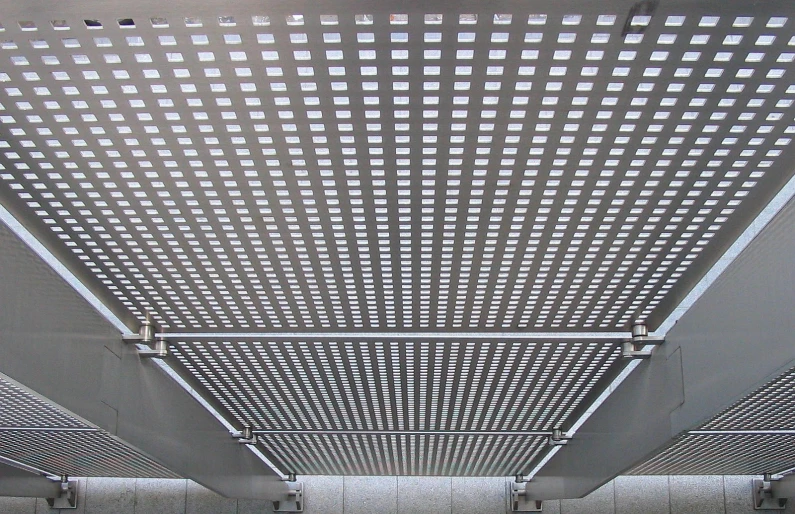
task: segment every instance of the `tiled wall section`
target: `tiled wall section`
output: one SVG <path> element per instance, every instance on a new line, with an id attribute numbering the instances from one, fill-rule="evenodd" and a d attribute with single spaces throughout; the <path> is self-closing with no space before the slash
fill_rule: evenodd
<path id="1" fill-rule="evenodd" d="M 387 477 L 303 477 L 307 492 L 305 513 L 313 514 L 506 514 L 505 479 Z M 583 499 L 544 502 L 544 513 L 551 514 L 754 514 L 773 512 L 795 514 L 795 501 L 791 501 L 786 511 L 754 511 L 751 502 L 751 476 L 629 476 L 618 478 Z M 92 514 L 263 514 L 272 512 L 269 502 L 224 499 L 190 481 L 178 480 L 89 478 L 81 480 L 79 508 L 62 513 Z M 0 498 L 0 514 L 49 514 L 57 512 L 48 508 L 45 500 L 27 498 Z"/>

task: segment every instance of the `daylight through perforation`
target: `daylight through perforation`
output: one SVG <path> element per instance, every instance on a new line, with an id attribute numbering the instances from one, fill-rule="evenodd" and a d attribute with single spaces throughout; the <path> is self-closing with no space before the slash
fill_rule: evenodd
<path id="1" fill-rule="evenodd" d="M 217 341 L 176 343 L 174 349 L 177 359 L 239 423 L 266 430 L 402 430 L 511 431 L 550 430 L 563 424 L 619 358 L 618 346 L 599 343 L 535 343 L 395 342 L 374 340 L 366 342 L 327 341 L 319 342 L 251 341 Z"/>
<path id="2" fill-rule="evenodd" d="M 396 14 L 174 17 L 53 20 L 49 23 L 4 20 L 0 46 L 0 122 L 3 126 L 1 183 L 19 197 L 108 288 L 139 317 L 149 308 L 164 328 L 184 330 L 321 329 L 372 329 L 616 330 L 649 316 L 677 288 L 692 267 L 707 267 L 717 256 L 711 242 L 728 227 L 744 227 L 754 213 L 745 202 L 771 196 L 790 170 L 785 157 L 795 125 L 787 114 L 794 91 L 789 71 L 794 54 L 786 16 L 688 16 L 665 12 L 630 20 L 631 31 L 623 37 L 621 15 L 450 13 Z"/>
<path id="3" fill-rule="evenodd" d="M 279 434 L 260 436 L 261 444 L 272 456 L 276 464 L 284 469 L 293 469 L 300 474 L 383 476 L 387 475 L 452 476 L 512 476 L 525 468 L 547 448 L 547 438 L 535 436 L 461 435 L 347 435 L 343 436 Z"/>

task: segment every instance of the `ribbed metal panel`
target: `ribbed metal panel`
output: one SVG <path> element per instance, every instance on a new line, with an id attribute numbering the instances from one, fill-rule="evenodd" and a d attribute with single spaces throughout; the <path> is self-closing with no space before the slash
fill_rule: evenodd
<path id="1" fill-rule="evenodd" d="M 722 434 L 688 434 L 658 455 L 632 470 L 629 474 L 735 474 L 748 475 L 780 472 L 795 466 L 795 434 L 740 434 L 724 433 Z"/>
<path id="2" fill-rule="evenodd" d="M 262 436 L 262 444 L 270 453 L 281 468 L 301 474 L 354 475 L 505 476 L 526 472 L 531 461 L 546 447 L 547 437 L 529 436 L 473 435 L 366 435 L 362 434 L 338 435 L 322 435 L 283 434 Z"/>

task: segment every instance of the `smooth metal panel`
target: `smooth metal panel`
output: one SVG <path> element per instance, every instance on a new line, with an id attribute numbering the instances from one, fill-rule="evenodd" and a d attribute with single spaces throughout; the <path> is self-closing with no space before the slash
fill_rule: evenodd
<path id="1" fill-rule="evenodd" d="M 791 78 L 787 3 L 689 2 L 659 5 L 651 20 L 627 19 L 630 2 L 535 6 L 532 15 L 521 2 L 397 5 L 363 2 L 341 4 L 337 10 L 302 2 L 288 6 L 236 4 L 231 14 L 213 4 L 130 6 L 87 3 L 68 13 L 49 5 L 40 12 L 8 3 L 9 16 L 0 50 L 8 65 L 3 76 L 3 187 L 27 206 L 26 222 L 44 224 L 140 319 L 148 309 L 165 328 L 181 330 L 336 329 L 622 330 L 637 318 L 659 322 L 789 177 Z"/>
<path id="2" fill-rule="evenodd" d="M 49 498 L 57 497 L 60 493 L 60 483 L 51 481 L 43 476 L 14 467 L 0 461 L 0 496 L 38 497 Z"/>
<path id="3" fill-rule="evenodd" d="M 283 468 L 299 474 L 350 475 L 491 476 L 511 476 L 519 473 L 546 448 L 547 436 L 473 435 L 462 432 L 458 434 L 438 435 L 431 434 L 425 435 L 395 434 L 387 435 L 357 434 L 336 435 L 318 434 L 307 435 L 283 434 L 261 436 L 261 444 Z"/>

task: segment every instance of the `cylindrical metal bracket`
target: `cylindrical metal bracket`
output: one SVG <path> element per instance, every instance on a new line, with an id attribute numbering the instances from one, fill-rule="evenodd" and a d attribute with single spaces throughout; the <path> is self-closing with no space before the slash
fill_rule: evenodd
<path id="1" fill-rule="evenodd" d="M 645 322 L 636 322 L 632 327 L 632 338 L 635 339 L 641 337 L 648 337 L 648 329 Z"/>
<path id="2" fill-rule="evenodd" d="M 141 342 L 145 344 L 150 345 L 154 342 L 155 338 L 155 327 L 152 321 L 147 318 L 142 324 L 139 330 L 140 337 Z"/>

